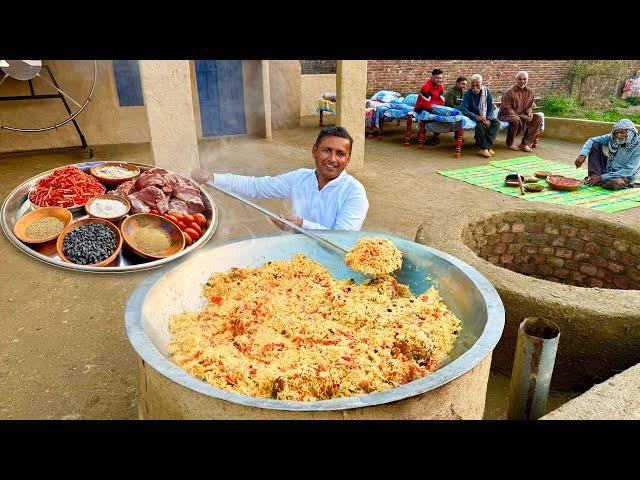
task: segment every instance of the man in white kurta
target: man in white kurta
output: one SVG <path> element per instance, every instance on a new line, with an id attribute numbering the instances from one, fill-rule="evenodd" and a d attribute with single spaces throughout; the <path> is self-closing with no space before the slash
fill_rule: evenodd
<path id="1" fill-rule="evenodd" d="M 312 149 L 316 169 L 301 169 L 275 176 L 254 177 L 229 174 L 215 174 L 203 169 L 195 169 L 190 176 L 198 183 L 210 182 L 232 191 L 241 196 L 263 199 L 290 199 L 292 205 L 293 215 L 283 215 L 284 218 L 306 229 L 322 230 L 326 229 L 359 231 L 366 217 L 369 205 L 363 185 L 345 171 L 350 159 L 352 139 L 345 129 L 341 127 L 330 126 L 321 130 Z M 285 228 L 284 224 L 280 224 L 280 228 Z"/>

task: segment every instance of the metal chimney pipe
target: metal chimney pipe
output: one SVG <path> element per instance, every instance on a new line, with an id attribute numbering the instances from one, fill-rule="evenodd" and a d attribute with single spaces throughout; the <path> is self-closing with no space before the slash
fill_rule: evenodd
<path id="1" fill-rule="evenodd" d="M 524 319 L 519 328 L 508 398 L 508 420 L 536 420 L 545 414 L 547 400 L 560 334 L 558 326 L 554 323 L 544 318 L 538 317 L 530 317 Z"/>

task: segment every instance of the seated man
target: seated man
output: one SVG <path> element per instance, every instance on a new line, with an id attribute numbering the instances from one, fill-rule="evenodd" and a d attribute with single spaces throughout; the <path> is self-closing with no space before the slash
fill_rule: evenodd
<path id="1" fill-rule="evenodd" d="M 613 125 L 612 133 L 594 137 L 587 140 L 575 162 L 577 168 L 581 167 L 588 154 L 588 176 L 585 182 L 590 185 L 601 185 L 605 188 L 615 190 L 633 186 L 640 173 L 640 137 L 634 123 L 627 119 L 621 119 Z M 609 156 L 604 155 L 603 145 L 607 145 Z"/>
<path id="2" fill-rule="evenodd" d="M 213 173 L 201 168 L 195 170 L 190 174 L 197 183 L 209 182 L 232 191 L 242 196 L 265 199 L 291 199 L 293 215 L 282 215 L 285 219 L 305 229 L 360 230 L 366 216 L 369 205 L 363 185 L 344 170 L 349 163 L 353 139 L 343 127 L 329 126 L 321 130 L 312 149 L 316 169 L 301 169 L 275 176 L 256 177 Z M 283 231 L 288 228 L 281 222 L 274 221 Z"/>
<path id="3" fill-rule="evenodd" d="M 509 123 L 507 135 L 507 146 L 512 150 L 522 150 L 527 152 L 531 152 L 531 146 L 537 136 L 540 132 L 542 121 L 542 117 L 537 114 L 533 114 L 534 93 L 531 89 L 527 87 L 528 79 L 528 73 L 525 71 L 521 71 L 516 74 L 516 85 L 510 89 L 502 96 L 498 119 Z M 515 138 L 520 132 L 524 132 L 521 144 L 518 148 L 515 143 Z"/>
<path id="4" fill-rule="evenodd" d="M 414 107 L 414 111 L 418 114 L 425 110 L 430 111 L 433 105 L 444 105 L 445 101 L 444 94 L 444 88 L 442 83 L 443 79 L 443 71 L 437 68 L 432 71 L 431 79 L 426 82 L 421 89 Z M 434 132 L 433 137 L 424 142 L 429 145 L 440 144 L 439 133 Z"/>
<path id="5" fill-rule="evenodd" d="M 451 107 L 456 109 L 460 107 L 464 93 L 467 88 L 467 77 L 461 76 L 456 79 L 456 84 L 447 90 L 444 95 L 445 101 L 445 106 Z"/>
<path id="6" fill-rule="evenodd" d="M 470 118 L 476 122 L 475 133 L 475 137 L 476 145 L 480 146 L 480 156 L 489 157 L 495 153 L 492 148 L 497 134 L 500 127 L 500 123 L 495 117 L 493 102 L 490 90 L 482 84 L 483 79 L 481 75 L 476 74 L 471 77 L 471 88 L 465 92 L 463 99 L 459 108 L 462 114 Z"/>

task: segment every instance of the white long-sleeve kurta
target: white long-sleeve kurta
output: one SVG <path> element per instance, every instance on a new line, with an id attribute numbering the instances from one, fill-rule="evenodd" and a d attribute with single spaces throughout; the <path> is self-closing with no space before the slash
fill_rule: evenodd
<path id="1" fill-rule="evenodd" d="M 303 219 L 302 229 L 329 229 L 359 231 L 364 221 L 369 205 L 363 185 L 344 171 L 335 179 L 329 182 L 320 191 L 314 169 L 301 169 L 275 176 L 254 177 L 229 174 L 214 174 L 213 183 L 243 196 L 262 199 L 291 199 L 293 214 Z"/>

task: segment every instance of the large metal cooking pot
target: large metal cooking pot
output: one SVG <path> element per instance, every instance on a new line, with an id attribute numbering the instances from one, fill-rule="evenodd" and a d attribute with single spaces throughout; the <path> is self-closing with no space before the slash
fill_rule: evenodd
<path id="1" fill-rule="evenodd" d="M 170 361 L 167 352 L 171 336 L 167 326 L 171 314 L 200 309 L 206 303 L 200 289 L 213 272 L 226 271 L 230 268 L 261 266 L 267 261 L 288 259 L 301 252 L 325 265 L 337 279 L 354 278 L 358 284 L 367 277 L 348 268 L 338 254 L 300 234 L 275 234 L 203 247 L 173 269 L 159 272 L 144 280 L 129 299 L 125 314 L 125 324 L 128 337 L 139 358 L 139 413 L 142 418 L 482 418 L 491 353 L 501 336 L 504 324 L 504 309 L 498 294 L 489 282 L 473 268 L 448 254 L 401 238 L 379 233 L 361 232 L 320 232 L 335 242 L 350 248 L 363 236 L 381 236 L 392 240 L 403 252 L 403 265 L 395 278 L 409 286 L 414 294 L 419 294 L 435 284 L 446 303 L 461 320 L 463 329 L 442 367 L 428 376 L 384 392 L 312 402 L 285 401 L 252 397 L 218 389 L 189 374 Z"/>

